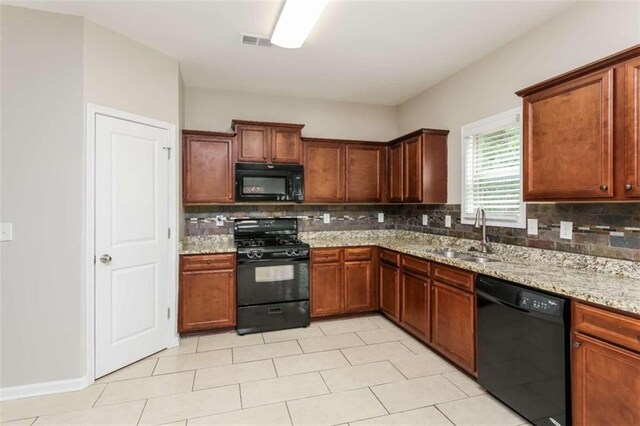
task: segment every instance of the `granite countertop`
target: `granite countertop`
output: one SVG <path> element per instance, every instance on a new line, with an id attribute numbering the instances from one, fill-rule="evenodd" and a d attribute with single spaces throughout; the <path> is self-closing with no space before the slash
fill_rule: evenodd
<path id="1" fill-rule="evenodd" d="M 471 247 L 477 247 L 478 241 L 412 232 L 384 230 L 380 231 L 309 232 L 299 234 L 301 239 L 310 244 L 311 248 L 362 246 L 377 246 L 431 260 L 558 294 L 640 315 L 640 263 L 628 261 L 492 243 L 493 254 L 485 255 L 501 261 L 481 264 L 437 255 L 433 251 L 445 249 L 468 253 Z M 231 235 L 211 237 L 191 237 L 183 243 L 180 254 L 196 254 L 230 252 L 236 252 Z"/>

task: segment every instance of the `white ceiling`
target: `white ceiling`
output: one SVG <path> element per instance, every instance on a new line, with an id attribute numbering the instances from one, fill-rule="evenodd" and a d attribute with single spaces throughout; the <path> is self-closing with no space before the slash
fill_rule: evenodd
<path id="1" fill-rule="evenodd" d="M 240 45 L 240 32 L 270 36 L 283 3 L 279 0 L 259 1 L 148 1 L 75 1 L 19 2 L 18 5 L 63 13 L 79 15 L 156 49 L 179 60 L 186 86 L 384 105 L 397 105 L 447 77 L 569 7 L 573 2 L 559 1 L 346 1 L 334 0 L 330 2 L 302 49 L 289 50 L 276 47 L 266 48 Z"/>

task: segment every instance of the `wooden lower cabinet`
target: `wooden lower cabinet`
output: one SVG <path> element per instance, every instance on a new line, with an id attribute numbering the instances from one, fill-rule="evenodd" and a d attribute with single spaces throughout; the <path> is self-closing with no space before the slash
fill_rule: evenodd
<path id="1" fill-rule="evenodd" d="M 236 289 L 235 256 L 227 254 L 218 255 L 181 256 L 180 261 L 179 322 L 179 332 L 188 332 L 235 326 L 236 322 Z M 234 259 L 232 265 L 229 261 L 230 257 Z"/>
<path id="2" fill-rule="evenodd" d="M 379 293 L 380 299 L 380 309 L 398 322 L 400 318 L 400 273 L 398 267 L 382 262 L 381 262 L 379 267 L 380 283 L 380 289 Z"/>
<path id="3" fill-rule="evenodd" d="M 426 341 L 430 341 L 430 302 L 431 284 L 429 278 L 404 271 L 402 274 L 401 309 L 401 323 L 416 333 Z"/>
<path id="4" fill-rule="evenodd" d="M 589 426 L 608 425 L 627 426 L 640 425 L 640 354 L 620 348 L 611 344 L 574 332 L 573 337 L 572 372 L 572 390 L 573 424 Z"/>
<path id="5" fill-rule="evenodd" d="M 321 263 L 312 265 L 311 288 L 311 316 L 314 317 L 340 314 L 343 309 L 343 302 L 342 279 L 341 263 Z"/>
<path id="6" fill-rule="evenodd" d="M 439 282 L 435 280 L 432 285 L 431 339 L 432 345 L 454 361 L 460 366 L 471 373 L 475 372 L 475 329 L 475 297 L 473 293 L 467 292 Z"/>
<path id="7" fill-rule="evenodd" d="M 375 295 L 373 281 L 373 266 L 371 261 L 356 261 L 352 262 L 345 262 L 344 281 L 344 311 L 348 313 L 355 312 L 359 312 L 375 310 Z"/>
<path id="8" fill-rule="evenodd" d="M 377 307 L 377 299 L 375 291 L 375 272 L 372 256 L 373 248 L 325 249 L 311 250 L 311 317 L 318 317 L 348 313 L 375 311 Z M 352 258 L 357 258 L 363 260 L 348 261 Z"/>

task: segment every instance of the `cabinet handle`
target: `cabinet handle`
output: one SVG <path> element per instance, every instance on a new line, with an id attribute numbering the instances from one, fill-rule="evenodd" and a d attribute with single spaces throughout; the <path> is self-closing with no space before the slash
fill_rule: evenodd
<path id="1" fill-rule="evenodd" d="M 579 348 L 581 346 L 581 342 L 577 341 L 576 340 L 573 344 L 574 348 Z"/>
<path id="2" fill-rule="evenodd" d="M 427 286 L 427 284 L 425 283 L 423 283 L 423 287 L 426 288 Z"/>
<path id="3" fill-rule="evenodd" d="M 624 185 L 624 189 L 627 191 L 630 191 L 632 188 L 632 184 L 628 183 Z"/>
<path id="4" fill-rule="evenodd" d="M 600 188 L 603 192 L 604 191 L 608 190 L 608 185 L 604 184 L 600 186 Z"/>

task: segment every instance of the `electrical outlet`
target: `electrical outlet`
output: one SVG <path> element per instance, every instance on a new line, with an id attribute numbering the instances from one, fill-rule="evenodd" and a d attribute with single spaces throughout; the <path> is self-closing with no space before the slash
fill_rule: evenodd
<path id="1" fill-rule="evenodd" d="M 324 213 L 323 216 L 323 223 L 325 224 L 329 224 L 330 222 L 330 213 Z"/>
<path id="2" fill-rule="evenodd" d="M 12 239 L 12 223 L 1 223 L 0 226 L 0 241 L 11 241 Z"/>
<path id="3" fill-rule="evenodd" d="M 222 215 L 216 215 L 215 220 L 216 226 L 220 227 L 224 225 L 224 221 L 225 217 Z"/>
<path id="4" fill-rule="evenodd" d="M 424 226 L 428 226 L 428 216 L 427 214 L 423 214 L 422 217 L 422 225 Z"/>
<path id="5" fill-rule="evenodd" d="M 445 227 L 450 228 L 451 228 L 452 224 L 452 220 L 450 215 L 446 215 L 445 218 Z"/>
<path id="6" fill-rule="evenodd" d="M 560 238 L 562 239 L 566 239 L 571 240 L 572 238 L 572 230 L 573 224 L 574 223 L 570 222 L 561 221 L 560 224 Z"/>
<path id="7" fill-rule="evenodd" d="M 538 235 L 538 220 L 536 219 L 527 219 L 527 231 L 528 235 Z"/>
<path id="8" fill-rule="evenodd" d="M 378 221 L 379 223 L 383 223 L 384 221 L 384 213 L 380 212 L 379 214 L 378 212 Z"/>

